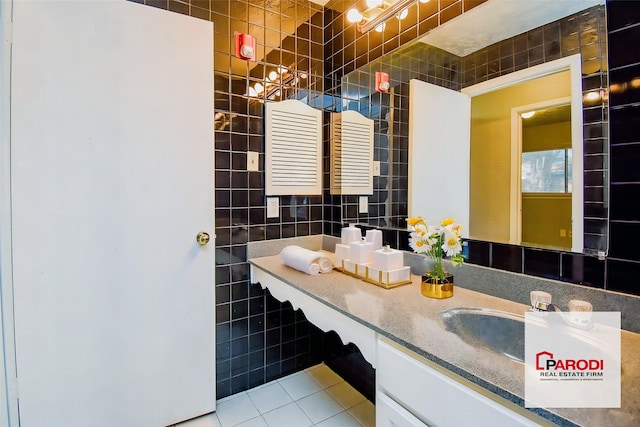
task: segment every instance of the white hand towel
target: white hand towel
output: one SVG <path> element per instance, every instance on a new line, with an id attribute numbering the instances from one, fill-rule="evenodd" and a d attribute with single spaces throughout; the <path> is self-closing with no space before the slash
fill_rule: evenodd
<path id="1" fill-rule="evenodd" d="M 288 266 L 311 275 L 322 273 L 329 273 L 332 269 L 332 261 L 321 252 L 313 251 L 295 245 L 291 245 L 286 247 L 281 251 L 280 256 L 282 263 Z"/>

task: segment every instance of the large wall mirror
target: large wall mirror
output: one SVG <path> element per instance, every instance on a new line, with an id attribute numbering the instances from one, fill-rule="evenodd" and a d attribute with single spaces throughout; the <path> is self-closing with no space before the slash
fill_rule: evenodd
<path id="1" fill-rule="evenodd" d="M 342 198 L 344 222 L 359 222 L 375 226 L 405 228 L 404 220 L 409 215 L 430 216 L 427 205 L 435 200 L 446 206 L 445 199 L 455 193 L 464 197 L 468 215 L 456 215 L 464 220 L 468 217 L 467 231 L 472 239 L 570 251 L 603 256 L 607 249 L 607 99 L 606 29 L 602 1 L 531 2 L 535 10 L 522 11 L 523 2 L 490 0 L 430 32 L 424 37 L 345 76 L 342 82 L 343 109 L 358 109 L 376 122 L 374 159 L 381 162 L 380 175 L 374 178 L 374 194 L 369 201 L 369 210 L 366 215 L 347 208 L 354 203 L 347 195 Z M 409 128 L 419 122 L 418 139 L 426 145 L 440 136 L 446 140 L 451 132 L 460 130 L 459 114 L 448 114 L 446 102 L 431 95 L 412 96 L 410 83 L 414 79 L 464 94 L 470 98 L 468 158 L 440 147 L 430 154 L 416 152 Z M 467 182 L 468 191 L 448 191 L 446 182 L 433 182 L 433 178 L 421 178 L 421 173 L 444 165 L 459 172 L 448 175 Z M 388 94 L 373 91 L 376 70 L 389 73 L 392 86 Z M 411 103 L 417 100 L 423 105 L 413 111 L 426 111 L 429 103 L 433 111 L 412 121 Z M 498 14 L 509 29 L 494 25 Z M 436 211 L 434 221 L 446 212 Z"/>

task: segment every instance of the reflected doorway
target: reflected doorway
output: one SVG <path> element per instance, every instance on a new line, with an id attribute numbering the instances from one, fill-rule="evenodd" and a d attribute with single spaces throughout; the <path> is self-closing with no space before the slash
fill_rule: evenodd
<path id="1" fill-rule="evenodd" d="M 559 105 L 543 106 L 525 106 L 517 108 L 515 116 L 521 130 L 517 143 L 521 149 L 520 162 L 520 191 L 519 240 L 520 244 L 528 246 L 571 249 L 572 240 L 572 169 L 573 161 L 571 141 L 571 114 L 570 103 L 558 99 Z"/>

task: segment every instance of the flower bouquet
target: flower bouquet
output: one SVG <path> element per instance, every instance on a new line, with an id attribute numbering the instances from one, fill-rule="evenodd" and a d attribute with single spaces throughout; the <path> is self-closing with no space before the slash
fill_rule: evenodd
<path id="1" fill-rule="evenodd" d="M 446 255 L 454 267 L 464 262 L 464 257 L 461 253 L 462 249 L 461 232 L 462 226 L 455 223 L 452 218 L 443 219 L 439 225 L 429 225 L 421 216 L 407 219 L 408 224 L 412 229 L 409 244 L 414 252 L 427 255 L 433 262 L 433 268 L 425 272 L 423 284 L 440 285 L 449 285 L 442 288 L 436 288 L 432 286 L 430 289 L 437 290 L 437 294 L 442 296 L 432 296 L 436 298 L 444 298 L 453 295 L 452 275 L 443 268 L 442 261 Z M 427 295 L 430 291 L 425 292 L 425 288 L 423 285 L 423 294 Z"/>

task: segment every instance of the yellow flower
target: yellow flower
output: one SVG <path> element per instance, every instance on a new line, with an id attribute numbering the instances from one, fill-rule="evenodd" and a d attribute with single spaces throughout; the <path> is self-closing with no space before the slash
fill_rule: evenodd
<path id="1" fill-rule="evenodd" d="M 411 218 L 408 218 L 407 221 L 408 225 L 413 226 L 423 221 L 424 220 L 420 217 L 415 217 Z"/>
<path id="2" fill-rule="evenodd" d="M 453 218 L 445 218 L 447 219 L 443 219 L 441 223 L 441 226 L 445 227 L 446 226 L 453 224 L 454 222 Z"/>

